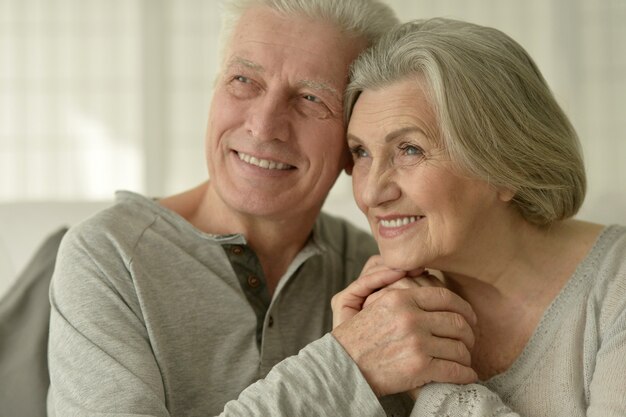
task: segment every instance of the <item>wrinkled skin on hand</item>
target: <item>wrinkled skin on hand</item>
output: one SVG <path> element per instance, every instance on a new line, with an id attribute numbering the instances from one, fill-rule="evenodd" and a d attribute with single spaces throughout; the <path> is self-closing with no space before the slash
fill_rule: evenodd
<path id="1" fill-rule="evenodd" d="M 432 381 L 464 384 L 476 381 L 478 376 L 471 367 L 470 351 L 474 343 L 474 335 L 472 327 L 476 322 L 476 316 L 467 302 L 443 286 L 439 280 L 422 269 L 407 272 L 389 269 L 384 265 L 380 256 L 374 256 L 367 262 L 359 278 L 332 299 L 333 319 L 333 335 L 356 363 L 373 390 L 379 396 L 404 392 L 416 398 L 422 386 Z"/>

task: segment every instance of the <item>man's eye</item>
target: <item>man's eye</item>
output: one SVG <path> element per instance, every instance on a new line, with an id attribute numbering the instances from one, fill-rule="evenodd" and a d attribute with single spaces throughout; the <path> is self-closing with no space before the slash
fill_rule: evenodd
<path id="1" fill-rule="evenodd" d="M 234 80 L 244 83 L 250 83 L 251 81 L 250 79 L 246 77 L 241 75 L 238 75 L 234 77 Z"/>
<path id="2" fill-rule="evenodd" d="M 309 94 L 305 94 L 303 97 L 305 100 L 316 103 L 321 103 L 321 100 L 316 96 Z"/>
<path id="3" fill-rule="evenodd" d="M 294 97 L 297 110 L 302 114 L 307 116 L 316 118 L 321 119 L 325 119 L 333 116 L 332 112 L 325 103 L 324 101 L 317 96 L 310 94 L 303 93 L 305 94 L 298 95 Z"/>

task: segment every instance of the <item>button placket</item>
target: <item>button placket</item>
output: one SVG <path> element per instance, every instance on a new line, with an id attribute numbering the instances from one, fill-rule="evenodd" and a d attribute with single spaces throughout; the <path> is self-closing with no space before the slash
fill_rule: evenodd
<path id="1" fill-rule="evenodd" d="M 224 249 L 236 275 L 242 290 L 257 317 L 256 340 L 260 349 L 262 342 L 264 325 L 266 316 L 271 300 L 264 281 L 262 268 L 256 255 L 250 248 L 245 245 L 237 244 L 239 245 L 227 245 Z"/>

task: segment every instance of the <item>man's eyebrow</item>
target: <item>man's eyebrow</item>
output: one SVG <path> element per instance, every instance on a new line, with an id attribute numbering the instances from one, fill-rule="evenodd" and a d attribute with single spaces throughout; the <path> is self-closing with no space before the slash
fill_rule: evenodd
<path id="1" fill-rule="evenodd" d="M 315 90 L 322 91 L 326 91 L 332 94 L 334 98 L 341 101 L 343 96 L 333 87 L 327 82 L 322 81 L 306 80 L 301 80 L 298 84 L 302 87 L 307 87 Z"/>
<path id="2" fill-rule="evenodd" d="M 264 72 L 264 68 L 260 65 L 254 62 L 238 56 L 233 56 L 228 62 L 228 63 L 227 67 L 231 67 L 237 65 L 239 65 L 253 70 L 260 73 Z"/>

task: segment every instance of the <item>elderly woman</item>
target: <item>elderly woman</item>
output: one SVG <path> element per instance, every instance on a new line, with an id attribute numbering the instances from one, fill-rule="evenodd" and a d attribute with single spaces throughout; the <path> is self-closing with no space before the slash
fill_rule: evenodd
<path id="1" fill-rule="evenodd" d="M 401 291 L 411 285 L 443 285 L 469 302 L 477 316 L 473 342 L 468 349 L 472 367 L 481 382 L 465 385 L 429 383 L 411 392 L 416 399 L 413 416 L 626 416 L 626 227 L 604 226 L 573 219 L 584 198 L 586 182 L 580 147 L 575 131 L 548 88 L 536 65 L 519 44 L 498 30 L 458 21 L 438 19 L 406 23 L 395 30 L 354 63 L 352 81 L 347 94 L 348 143 L 354 158 L 353 181 L 356 202 L 367 217 L 383 257 L 371 261 L 359 279 L 334 299 L 335 325 L 343 321 L 342 312 L 360 304 L 366 309 L 390 291 Z M 384 282 L 385 269 L 391 272 L 419 270 L 423 268 L 440 271 L 441 281 L 408 276 L 381 291 L 374 292 L 377 283 Z"/>

